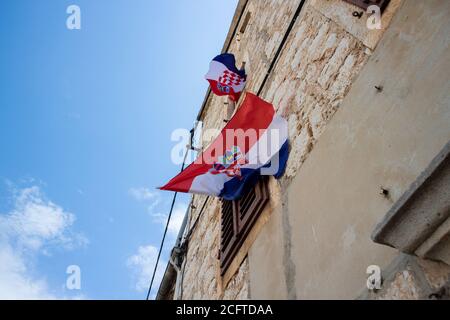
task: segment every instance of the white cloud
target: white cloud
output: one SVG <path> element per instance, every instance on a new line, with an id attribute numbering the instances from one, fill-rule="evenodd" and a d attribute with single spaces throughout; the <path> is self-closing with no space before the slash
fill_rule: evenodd
<path id="1" fill-rule="evenodd" d="M 169 223 L 168 230 L 169 235 L 173 236 L 177 236 L 183 221 L 184 217 L 186 213 L 187 205 L 182 203 L 175 205 L 174 209 L 172 213 L 171 219 Z M 154 213 L 150 211 L 150 215 L 155 223 L 159 223 L 165 228 L 167 221 L 168 214 L 164 214 L 159 212 Z"/>
<path id="2" fill-rule="evenodd" d="M 167 222 L 168 213 L 162 213 L 159 211 L 155 211 L 155 208 L 161 203 L 161 199 L 160 195 L 156 192 L 152 192 L 147 188 L 131 188 L 128 193 L 135 199 L 142 202 L 148 203 L 147 211 L 151 217 L 153 222 L 162 225 L 164 229 Z M 175 205 L 169 225 L 168 229 L 169 235 L 175 236 L 177 235 L 181 225 L 187 208 L 187 204 L 183 203 Z M 168 210 L 167 208 L 164 209 Z"/>
<path id="3" fill-rule="evenodd" d="M 142 187 L 140 188 L 132 188 L 129 190 L 129 194 L 134 198 L 139 201 L 144 201 L 157 199 L 158 198 L 158 194 L 156 192 L 152 192 L 151 190 L 147 188 Z"/>
<path id="4" fill-rule="evenodd" d="M 30 271 L 26 265 L 24 259 L 21 254 L 12 249 L 7 243 L 0 243 L 0 299 L 57 299 L 49 290 L 46 282 L 44 278 L 39 279 L 33 278 L 28 274 Z"/>
<path id="5" fill-rule="evenodd" d="M 180 204 L 175 206 L 174 211 L 173 209 L 171 220 L 168 227 L 168 232 L 176 236 L 178 233 L 182 224 L 185 215 L 187 206 L 186 204 Z"/>
<path id="6" fill-rule="evenodd" d="M 158 249 L 150 244 L 146 246 L 140 246 L 137 251 L 137 253 L 128 258 L 126 263 L 129 268 L 133 271 L 135 279 L 135 289 L 140 292 L 144 292 L 147 291 L 151 280 L 155 265 L 158 253 Z M 165 265 L 166 267 L 167 262 L 160 260 L 155 277 L 153 285 L 152 294 L 157 291 L 158 286 L 163 276 Z"/>
<path id="7" fill-rule="evenodd" d="M 45 278 L 34 277 L 32 261 L 40 254 L 50 254 L 51 249 L 55 247 L 66 249 L 70 249 L 87 243 L 87 239 L 82 235 L 74 233 L 70 229 L 75 220 L 75 215 L 66 211 L 61 207 L 46 199 L 38 187 L 33 187 L 16 190 L 13 197 L 14 207 L 10 212 L 0 215 L 0 299 L 50 299 L 57 298 L 51 292 L 47 286 Z"/>
<path id="8" fill-rule="evenodd" d="M 146 245 L 138 248 L 136 253 L 128 258 L 126 262 L 127 266 L 132 270 L 135 282 L 134 286 L 136 290 L 142 292 L 147 291 L 149 286 L 154 269 L 158 253 L 158 249 L 152 245 Z M 145 188 L 134 188 L 129 190 L 130 195 L 137 200 L 148 204 L 147 210 L 153 222 L 159 224 L 163 229 L 166 226 L 168 214 L 155 211 L 155 208 L 161 203 L 161 199 L 160 195 Z M 180 203 L 175 205 L 168 228 L 168 236 L 174 239 L 177 235 L 183 221 L 186 212 L 187 204 Z M 164 273 L 167 263 L 164 259 L 160 259 L 157 271 L 155 277 L 152 290 L 150 297 L 154 298 Z"/>
<path id="9" fill-rule="evenodd" d="M 160 195 L 156 192 L 152 192 L 150 189 L 142 187 L 140 188 L 133 188 L 129 189 L 129 194 L 136 200 L 140 202 L 149 203 L 147 210 L 148 212 L 152 212 L 157 205 L 160 204 L 161 200 Z"/>
<path id="10" fill-rule="evenodd" d="M 142 292 L 148 290 L 148 289 L 154 269 L 158 253 L 158 249 L 152 245 L 138 247 L 137 253 L 128 258 L 126 262 L 127 265 L 133 272 L 135 280 L 135 290 Z M 177 236 L 185 215 L 187 204 L 179 204 L 174 207 L 168 229 L 168 235 L 172 237 L 172 239 Z M 154 298 L 164 273 L 167 262 L 162 259 L 160 259 L 155 277 L 151 294 L 151 297 Z M 154 223 L 158 223 L 165 227 L 167 220 L 167 215 L 159 213 L 151 213 Z"/>

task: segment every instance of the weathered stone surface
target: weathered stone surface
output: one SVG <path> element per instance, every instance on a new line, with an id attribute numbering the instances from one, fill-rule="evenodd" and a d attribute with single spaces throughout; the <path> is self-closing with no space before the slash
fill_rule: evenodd
<path id="1" fill-rule="evenodd" d="M 450 267 L 444 263 L 419 258 L 415 256 L 400 253 L 382 272 L 383 280 L 381 290 L 366 290 L 358 299 L 380 299 L 401 300 L 434 299 L 449 299 L 450 275 Z"/>
<path id="2" fill-rule="evenodd" d="M 388 288 L 384 294 L 376 299 L 383 300 L 389 300 L 393 299 L 398 300 L 416 300 L 420 298 L 421 292 L 420 286 L 417 284 L 415 279 L 411 271 L 407 270 L 404 270 L 396 274 L 394 281 L 390 283 Z"/>
<path id="3" fill-rule="evenodd" d="M 288 118 L 291 149 L 287 170 L 284 179 L 288 182 L 296 173 L 322 132 L 328 122 L 339 106 L 349 89 L 353 80 L 367 60 L 368 55 L 362 43 L 344 30 L 337 24 L 322 15 L 312 7 L 307 5 L 297 22 L 277 63 L 269 79 L 266 88 L 263 92 L 263 97 L 274 104 L 280 114 Z"/>
<path id="4" fill-rule="evenodd" d="M 220 293 L 218 289 L 216 277 L 219 266 L 219 262 L 217 258 L 219 246 L 218 239 L 219 231 L 219 209 L 217 200 L 213 200 L 209 206 L 203 211 L 202 215 L 198 220 L 190 241 L 186 258 L 187 259 L 183 284 L 183 299 L 218 299 Z M 204 197 L 199 197 L 195 199 L 194 204 L 200 208 L 206 198 Z M 191 227 L 198 216 L 194 214 L 191 220 Z"/>
<path id="5" fill-rule="evenodd" d="M 388 27 L 395 13 L 404 0 L 391 0 L 389 4 L 381 16 L 381 29 L 369 29 L 367 25 L 370 19 L 366 11 L 360 19 L 358 19 L 352 15 L 354 11 L 360 12 L 364 11 L 355 6 L 341 0 L 311 0 L 310 2 L 313 7 L 326 17 L 338 23 L 343 28 L 354 36 L 369 48 L 374 49 L 385 31 Z"/>
<path id="6" fill-rule="evenodd" d="M 444 263 L 429 260 L 421 259 L 416 259 L 428 283 L 432 289 L 438 289 L 446 285 L 450 280 L 450 266 Z"/>
<path id="7" fill-rule="evenodd" d="M 291 150 L 286 172 L 281 181 L 282 185 L 288 185 L 299 169 L 349 90 L 352 83 L 371 54 L 371 50 L 365 46 L 359 38 L 348 32 L 342 23 L 326 16 L 318 10 L 318 2 L 324 5 L 329 1 L 319 0 L 306 2 L 262 91 L 261 97 L 273 103 L 279 113 L 288 119 Z M 220 227 L 220 204 L 218 200 L 210 198 L 201 216 L 197 217 L 207 197 L 195 195 L 193 202 L 195 207 L 190 222 L 191 227 L 198 218 L 189 243 L 185 275 L 183 283 L 183 298 L 234 299 L 249 299 L 248 262 L 246 258 L 221 294 L 218 256 Z M 261 0 L 250 0 L 244 13 L 251 12 L 251 19 L 244 33 L 234 37 L 228 51 L 235 54 L 238 65 L 242 62 L 246 61 L 246 70 L 249 75 L 246 90 L 254 93 L 258 92 L 300 1 Z M 210 95 L 203 113 L 203 147 L 207 146 L 215 136 L 209 129 L 221 130 L 224 125 L 226 98 Z M 334 0 L 330 5 L 343 5 Z"/>
<path id="8" fill-rule="evenodd" d="M 250 0 L 244 13 L 251 12 L 252 17 L 244 34 L 239 35 L 239 41 L 236 41 L 236 35 L 228 51 L 235 54 L 238 65 L 242 62 L 246 61 L 246 70 L 249 76 L 246 89 L 255 93 L 261 84 L 285 32 L 300 1 L 296 0 L 287 2 L 274 0 L 268 1 Z M 220 204 L 218 200 L 210 198 L 206 207 L 198 221 L 191 238 L 187 256 L 186 270 L 183 285 L 183 298 L 220 298 L 220 290 L 217 279 L 220 265 L 218 259 L 220 224 Z M 203 120 L 203 147 L 207 146 L 215 137 L 214 131 L 221 130 L 225 124 L 224 104 L 228 99 L 211 95 L 206 105 Z M 244 262 L 225 290 L 224 298 L 241 299 L 247 298 L 248 292 L 247 276 L 248 270 L 248 263 Z M 196 208 L 191 218 L 191 225 L 196 220 L 206 198 L 205 196 L 195 196 L 193 203 Z M 212 266 L 213 268 L 204 267 L 205 265 Z"/>
<path id="9" fill-rule="evenodd" d="M 238 271 L 232 280 L 228 284 L 225 290 L 224 294 L 223 299 L 229 300 L 244 299 L 248 299 L 249 288 L 248 281 L 248 274 L 249 270 L 248 259 L 245 259 L 241 265 Z"/>

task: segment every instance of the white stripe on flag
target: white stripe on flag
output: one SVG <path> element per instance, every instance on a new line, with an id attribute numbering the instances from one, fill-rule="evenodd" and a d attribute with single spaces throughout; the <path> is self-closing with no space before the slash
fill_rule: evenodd
<path id="1" fill-rule="evenodd" d="M 223 64 L 214 60 L 210 62 L 210 68 L 208 72 L 205 76 L 205 79 L 210 80 L 219 81 L 219 77 L 221 77 L 226 70 L 231 71 Z M 232 89 L 233 88 L 234 92 L 240 92 L 244 89 L 245 83 L 246 82 L 243 82 L 238 85 L 231 85 Z"/>
<path id="2" fill-rule="evenodd" d="M 256 143 L 252 146 L 246 156 L 246 158 L 250 163 L 242 166 L 242 168 L 257 169 L 268 163 L 288 139 L 288 129 L 287 122 L 282 116 L 275 115 L 275 116 L 264 133 L 260 137 Z M 228 176 L 225 174 L 212 174 L 208 172 L 198 176 L 193 179 L 189 192 L 196 193 L 214 195 L 219 195 L 224 187 L 224 184 L 233 178 Z"/>

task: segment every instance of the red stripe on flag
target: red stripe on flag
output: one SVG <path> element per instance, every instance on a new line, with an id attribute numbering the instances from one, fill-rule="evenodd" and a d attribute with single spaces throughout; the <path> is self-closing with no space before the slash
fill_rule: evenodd
<path id="1" fill-rule="evenodd" d="M 272 121 L 275 113 L 273 105 L 263 100 L 251 93 L 246 93 L 245 98 L 240 107 L 215 140 L 198 158 L 183 171 L 168 182 L 168 183 L 159 189 L 164 190 L 169 190 L 183 192 L 189 192 L 193 180 L 198 176 L 206 173 L 212 168 L 212 164 L 217 161 L 219 156 L 223 156 L 227 150 L 229 150 L 234 146 L 238 146 L 243 154 L 245 155 L 265 131 Z M 237 134 L 240 132 L 247 133 L 252 129 L 252 134 L 246 139 L 239 139 L 229 133 Z M 222 110 L 217 111 L 222 113 Z"/>
<path id="2" fill-rule="evenodd" d="M 232 83 L 231 83 L 228 85 L 226 85 L 228 87 L 230 91 L 228 93 L 221 91 L 218 87 L 219 82 L 215 80 L 208 79 L 206 80 L 210 83 L 210 87 L 212 91 L 215 95 L 222 96 L 224 96 L 229 95 L 232 101 L 236 101 L 239 100 L 239 99 L 241 92 L 235 92 L 233 88 L 231 87 Z M 222 86 L 226 86 L 224 85 L 222 85 Z"/>

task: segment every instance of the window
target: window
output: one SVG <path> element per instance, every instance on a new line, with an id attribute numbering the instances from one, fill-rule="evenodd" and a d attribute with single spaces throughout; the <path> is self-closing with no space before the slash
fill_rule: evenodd
<path id="1" fill-rule="evenodd" d="M 366 11 L 370 5 L 375 5 L 379 7 L 380 7 L 380 12 L 383 12 L 386 7 L 390 1 L 391 0 L 343 0 L 346 2 L 350 3 L 363 9 Z"/>
<path id="2" fill-rule="evenodd" d="M 221 275 L 224 275 L 226 271 L 260 214 L 269 200 L 268 177 L 263 175 L 257 185 L 240 199 L 235 201 L 222 200 L 221 225 L 220 250 L 219 256 L 220 256 Z"/>
<path id="3" fill-rule="evenodd" d="M 249 23 L 251 16 L 251 12 L 247 12 L 243 22 L 240 29 L 239 28 L 239 33 L 242 34 L 244 33 Z"/>

